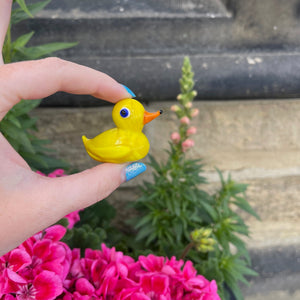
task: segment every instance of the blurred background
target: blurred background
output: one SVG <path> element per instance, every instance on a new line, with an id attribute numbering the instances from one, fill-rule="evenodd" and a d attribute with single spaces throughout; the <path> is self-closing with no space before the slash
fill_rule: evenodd
<path id="1" fill-rule="evenodd" d="M 242 287 L 246 299 L 300 299 L 300 222 L 300 100 L 300 0 L 262 0 L 118 0 L 114 1 L 104 0 L 54 0 L 34 18 L 17 24 L 11 33 L 16 36 L 35 30 L 31 45 L 56 41 L 67 42 L 78 42 L 77 46 L 58 52 L 57 56 L 103 71 L 132 89 L 150 112 L 162 108 L 166 113 L 144 129 L 151 143 L 150 153 L 158 159 L 164 160 L 170 134 L 176 126 L 176 120 L 169 108 L 177 101 L 183 57 L 189 55 L 195 74 L 195 88 L 198 93 L 195 106 L 200 112 L 193 124 L 199 129 L 194 139 L 196 145 L 189 155 L 193 158 L 203 158 L 205 165 L 205 175 L 209 178 L 208 190 L 214 190 L 219 183 L 215 167 L 226 173 L 231 172 L 232 179 L 249 184 L 248 200 L 260 216 L 261 221 L 245 216 L 253 237 L 247 241 L 253 262 L 253 268 L 261 275 L 251 280 L 250 288 Z M 112 126 L 110 105 L 88 96 L 76 96 L 58 93 L 43 101 L 39 108 L 32 113 L 39 117 L 38 125 L 40 137 L 52 140 L 58 156 L 70 162 L 73 168 L 81 170 L 96 164 L 86 154 L 81 141 L 82 134 L 92 137 Z M 133 182 L 125 184 L 109 198 L 122 211 L 125 203 L 137 197 L 137 184 L 150 177 L 150 171 Z M 37 2 L 26 0 L 28 4 Z"/>

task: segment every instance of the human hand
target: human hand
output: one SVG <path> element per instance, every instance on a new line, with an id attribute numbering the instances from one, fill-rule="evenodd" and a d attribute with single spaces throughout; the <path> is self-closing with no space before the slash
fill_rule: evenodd
<path id="1" fill-rule="evenodd" d="M 106 197 L 122 183 L 126 180 L 126 172 L 129 168 L 124 165 L 112 164 L 103 164 L 77 174 L 58 178 L 52 178 L 44 177 L 32 171 L 28 165 L 18 153 L 11 146 L 0 133 L 0 162 L 1 166 L 0 187 L 0 256 L 22 243 L 26 239 L 37 232 L 51 225 L 72 211 L 84 208 Z M 0 121 L 9 110 L 22 99 L 37 99 L 46 97 L 58 91 L 62 91 L 75 94 L 88 94 L 112 102 L 133 97 L 123 86 L 107 75 L 92 69 L 56 58 L 48 58 L 43 60 L 14 63 L 0 66 Z M 10 14 L 12 0 L 0 0 L 0 49 L 2 49 L 5 34 L 9 20 L 6 16 Z M 145 169 L 139 165 L 134 175 L 141 173 Z"/>

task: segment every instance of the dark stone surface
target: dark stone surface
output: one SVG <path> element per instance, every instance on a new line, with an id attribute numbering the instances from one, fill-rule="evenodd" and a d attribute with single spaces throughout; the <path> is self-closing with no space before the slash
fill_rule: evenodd
<path id="1" fill-rule="evenodd" d="M 34 19 L 19 24 L 14 31 L 15 35 L 34 30 L 36 34 L 32 44 L 56 41 L 79 41 L 78 46 L 68 50 L 59 52 L 58 56 L 104 71 L 130 87 L 143 101 L 150 101 L 175 99 L 178 92 L 178 83 L 182 61 L 185 55 L 190 56 L 194 68 L 198 95 L 198 99 L 218 99 L 288 98 L 300 96 L 299 74 L 300 62 L 300 26 L 299 19 L 300 5 L 298 0 L 283 1 L 279 0 L 223 0 L 192 0 L 188 1 L 172 0 L 167 1 L 157 0 L 129 1 L 125 0 L 111 1 L 87 1 L 53 0 L 49 6 Z M 67 95 L 58 95 L 43 103 L 47 105 L 63 106 L 76 105 L 97 105 L 98 101 L 94 101 L 87 97 L 71 97 Z"/>
<path id="2" fill-rule="evenodd" d="M 300 268 L 300 253 L 299 246 L 295 246 L 276 248 L 270 248 L 251 251 L 252 267 L 259 275 L 250 279 L 251 284 L 250 287 L 243 287 L 244 295 L 263 294 L 269 291 L 287 291 L 291 294 L 299 290 Z"/>

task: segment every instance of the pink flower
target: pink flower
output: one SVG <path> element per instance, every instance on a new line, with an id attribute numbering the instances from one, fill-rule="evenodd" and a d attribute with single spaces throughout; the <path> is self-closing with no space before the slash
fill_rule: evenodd
<path id="1" fill-rule="evenodd" d="M 186 139 L 182 144 L 182 151 L 185 152 L 194 146 L 195 143 L 194 142 L 192 139 Z"/>
<path id="2" fill-rule="evenodd" d="M 51 173 L 50 173 L 47 175 L 39 171 L 36 171 L 36 173 L 42 176 L 46 176 L 51 178 L 60 177 L 66 176 L 65 171 L 62 169 L 57 169 L 55 170 Z"/>
<path id="3" fill-rule="evenodd" d="M 181 138 L 179 133 L 177 132 L 173 132 L 171 135 L 171 139 L 174 144 L 178 144 L 179 143 Z"/>
<path id="4" fill-rule="evenodd" d="M 197 128 L 193 126 L 189 128 L 188 128 L 187 132 L 187 136 L 189 136 L 195 134 L 196 134 L 197 130 Z"/>
<path id="5" fill-rule="evenodd" d="M 153 299 L 162 300 L 221 300 L 217 294 L 217 286 L 215 281 L 210 281 L 198 274 L 190 261 L 185 263 L 173 257 L 170 259 L 153 255 L 141 256 L 137 261 L 114 248 L 109 248 L 102 244 L 100 250 L 86 249 L 84 258 L 80 256 L 80 249 L 71 250 L 67 245 L 60 241 L 67 229 L 57 224 L 33 236 L 17 248 L 0 258 L 0 299 L 5 300 L 17 299 L 22 300 L 28 299 L 47 300 L 85 300 L 96 299 L 103 300 L 107 299 L 124 300 L 149 300 Z"/>
<path id="6" fill-rule="evenodd" d="M 25 250 L 19 249 L 15 249 L 0 258 L 0 298 L 2 294 L 15 293 L 18 289 L 18 285 L 26 283 L 27 281 L 26 279 L 19 275 L 19 273 L 31 264 L 31 258 L 29 254 Z"/>
<path id="7" fill-rule="evenodd" d="M 190 119 L 186 116 L 185 116 L 181 118 L 180 121 L 181 124 L 189 125 L 190 123 Z"/>
<path id="8" fill-rule="evenodd" d="M 146 274 L 142 275 L 140 280 L 141 288 L 141 292 L 142 292 L 151 299 L 159 299 L 163 300 L 164 299 L 171 299 L 170 296 L 169 278 L 167 275 L 157 274 L 153 274 L 149 273 L 151 274 Z"/>
<path id="9" fill-rule="evenodd" d="M 199 113 L 199 109 L 195 108 L 194 108 L 191 113 L 191 117 L 196 117 Z"/>
<path id="10" fill-rule="evenodd" d="M 72 229 L 77 222 L 80 221 L 80 216 L 79 214 L 80 210 L 76 210 L 78 211 L 75 211 L 69 214 L 64 217 L 65 218 L 67 219 L 69 224 L 68 224 L 67 228 L 69 229 Z"/>
<path id="11" fill-rule="evenodd" d="M 56 169 L 56 170 L 49 174 L 48 173 L 48 177 L 53 178 L 58 177 L 62 177 L 67 175 L 63 172 L 66 172 L 62 169 Z"/>
<path id="12" fill-rule="evenodd" d="M 35 277 L 32 282 L 28 282 L 28 283 L 23 285 L 19 284 L 19 289 L 16 293 L 17 299 L 22 300 L 32 299 L 41 300 L 50 300 L 54 299 L 58 296 L 63 292 L 62 283 L 60 279 L 57 275 L 52 272 L 48 271 L 43 271 Z"/>

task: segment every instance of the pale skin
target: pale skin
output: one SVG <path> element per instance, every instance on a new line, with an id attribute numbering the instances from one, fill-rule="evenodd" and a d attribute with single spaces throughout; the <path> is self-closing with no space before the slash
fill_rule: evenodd
<path id="1" fill-rule="evenodd" d="M 13 249 L 35 233 L 51 225 L 70 212 L 87 207 L 107 196 L 125 181 L 125 166 L 116 164 L 102 164 L 95 167 L 73 175 L 57 178 L 49 178 L 41 176 L 32 171 L 28 165 L 23 159 L 10 145 L 0 133 L 0 157 L 1 173 L 0 180 L 0 256 Z M 75 94 L 89 94 L 101 99 L 114 103 L 122 99 L 131 97 L 124 87 L 107 75 L 98 71 L 89 68 L 56 58 L 49 58 L 41 60 L 8 64 L 4 65 L 0 54 L 0 121 L 9 110 L 22 99 L 40 99 L 59 91 L 63 91 Z M 0 0 L 0 47 L 2 48 L 10 17 L 12 0 Z"/>

